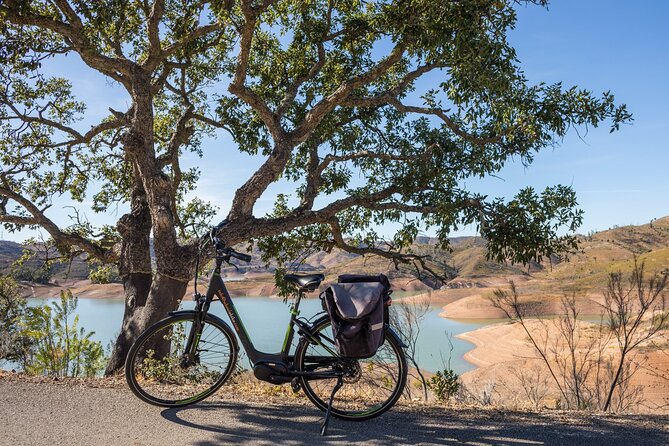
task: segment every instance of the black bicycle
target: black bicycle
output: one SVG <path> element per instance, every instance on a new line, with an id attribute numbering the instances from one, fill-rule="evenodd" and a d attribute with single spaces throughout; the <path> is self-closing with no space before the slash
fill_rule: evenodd
<path id="1" fill-rule="evenodd" d="M 299 304 L 305 293 L 316 290 L 324 278 L 323 274 L 287 275 L 283 279 L 296 285 L 297 290 L 290 308 L 290 318 L 280 353 L 269 353 L 258 351 L 253 344 L 220 275 L 222 264 L 231 262 L 232 257 L 248 263 L 252 259 L 249 255 L 237 252 L 214 236 L 221 225 L 210 231 L 210 239 L 216 249 L 215 264 L 206 295 L 194 293 L 195 309 L 190 311 L 175 311 L 143 332 L 132 346 L 127 357 L 125 368 L 127 382 L 134 393 L 145 402 L 163 407 L 180 407 L 200 401 L 211 395 L 224 384 L 233 372 L 239 352 L 236 333 L 251 363 L 255 378 L 275 384 L 290 384 L 295 393 L 302 389 L 311 402 L 327 414 L 322 433 L 324 434 L 330 414 L 341 419 L 363 421 L 380 415 L 392 407 L 403 393 L 407 378 L 407 365 L 401 340 L 392 328 L 386 326 L 385 341 L 374 357 L 366 359 L 349 359 L 340 357 L 336 352 L 329 316 L 323 312 L 313 317 L 313 323 L 299 316 Z M 234 328 L 218 317 L 209 313 L 210 304 L 217 300 L 221 301 Z M 294 354 L 290 352 L 295 332 L 300 336 Z"/>

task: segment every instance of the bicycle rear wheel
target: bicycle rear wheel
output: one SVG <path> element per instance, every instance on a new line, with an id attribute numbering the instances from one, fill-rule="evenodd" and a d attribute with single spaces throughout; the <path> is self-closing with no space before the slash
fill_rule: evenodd
<path id="1" fill-rule="evenodd" d="M 227 325 L 207 315 L 192 358 L 184 353 L 188 337 L 197 316 L 193 313 L 172 316 L 158 322 L 141 334 L 132 346 L 127 357 L 125 367 L 126 380 L 134 394 L 147 403 L 165 407 L 178 407 L 194 403 L 209 396 L 219 389 L 232 373 L 236 360 L 238 348 L 233 334 Z"/>
<path id="2" fill-rule="evenodd" d="M 323 318 L 315 323 L 313 332 L 319 335 L 323 345 L 313 344 L 303 337 L 299 342 L 295 355 L 296 368 L 301 371 L 322 372 L 331 372 L 344 371 L 344 384 L 336 394 L 333 404 L 331 414 L 337 418 L 356 421 L 363 421 L 380 415 L 392 407 L 400 397 L 406 384 L 407 374 L 407 365 L 404 352 L 398 340 L 390 333 L 386 333 L 384 344 L 379 348 L 375 356 L 365 359 L 354 360 L 338 359 L 327 350 L 336 351 L 333 341 L 334 338 L 329 318 Z M 302 385 L 305 393 L 312 403 L 322 410 L 326 412 L 331 392 L 337 379 L 309 379 L 303 376 Z"/>

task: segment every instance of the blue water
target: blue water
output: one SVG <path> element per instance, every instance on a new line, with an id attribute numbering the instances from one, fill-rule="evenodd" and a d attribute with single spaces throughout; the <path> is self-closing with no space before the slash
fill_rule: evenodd
<path id="1" fill-rule="evenodd" d="M 488 321 L 461 321 L 446 319 L 439 316 L 442 307 L 435 307 L 430 309 L 421 325 L 421 331 L 418 341 L 417 355 L 420 367 L 433 372 L 445 368 L 450 349 L 446 333 L 450 334 L 453 347 L 449 366 L 459 375 L 475 367 L 464 360 L 463 355 L 473 348 L 473 344 L 453 337 L 458 334 L 474 330 L 488 324 Z M 264 297 L 241 297 L 234 299 L 234 303 L 247 330 L 256 348 L 268 352 L 280 351 L 289 318 L 289 307 L 279 299 Z M 111 346 L 120 329 L 124 310 L 124 301 L 117 299 L 91 299 L 79 298 L 76 312 L 79 316 L 79 326 L 88 331 L 94 331 L 93 339 L 102 343 L 104 347 Z M 322 311 L 320 299 L 303 299 L 300 306 L 300 316 L 310 318 Z M 212 304 L 210 311 L 228 322 L 228 318 L 221 303 L 217 301 Z M 57 299 L 28 299 L 28 305 L 40 305 L 49 304 Z M 188 309 L 193 307 L 193 302 L 183 302 L 182 307 Z M 247 365 L 244 358 L 239 365 Z M 393 305 L 401 305 L 396 299 Z"/>

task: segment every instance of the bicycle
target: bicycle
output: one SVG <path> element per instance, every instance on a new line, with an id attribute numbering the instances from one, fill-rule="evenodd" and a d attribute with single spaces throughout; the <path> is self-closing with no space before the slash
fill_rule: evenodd
<path id="1" fill-rule="evenodd" d="M 252 365 L 254 377 L 277 385 L 290 383 L 294 392 L 302 390 L 313 404 L 326 414 L 320 434 L 325 435 L 330 415 L 344 420 L 363 421 L 379 416 L 395 404 L 403 392 L 407 378 L 407 364 L 404 352 L 405 346 L 392 328 L 385 325 L 385 342 L 372 358 L 357 360 L 342 358 L 336 352 L 329 316 L 324 311 L 312 317 L 313 322 L 299 316 L 299 305 L 306 292 L 314 292 L 325 278 L 323 274 L 285 275 L 284 279 L 297 287 L 290 309 L 290 318 L 280 353 L 270 353 L 257 350 L 249 336 L 221 276 L 222 263 L 232 264 L 232 258 L 250 263 L 251 256 L 236 251 L 214 236 L 224 223 L 210 230 L 209 238 L 215 249 L 215 264 L 205 296 L 197 292 L 197 266 L 194 293 L 195 309 L 170 312 L 167 317 L 151 326 L 139 336 L 130 349 L 125 364 L 126 379 L 135 396 L 150 404 L 166 407 L 181 407 L 203 400 L 218 390 L 230 377 L 235 367 L 239 350 L 238 337 Z M 217 316 L 209 313 L 210 303 L 220 300 L 235 330 Z M 296 331 L 300 337 L 292 355 L 290 351 Z"/>

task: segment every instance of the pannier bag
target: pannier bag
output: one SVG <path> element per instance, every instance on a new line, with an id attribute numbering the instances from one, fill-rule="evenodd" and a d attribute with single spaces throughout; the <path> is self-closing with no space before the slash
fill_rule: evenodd
<path id="1" fill-rule="evenodd" d="M 369 275 L 345 274 L 338 277 L 338 283 L 345 283 L 368 282 L 378 282 L 382 284 L 384 288 L 383 294 L 384 308 L 384 323 L 389 324 L 389 309 L 392 303 L 391 295 L 392 293 L 390 282 L 385 274 Z"/>
<path id="2" fill-rule="evenodd" d="M 390 293 L 388 280 L 383 275 L 373 276 L 358 276 L 348 275 L 339 277 L 339 283 L 331 285 L 325 292 L 325 298 L 326 308 L 331 319 L 337 352 L 341 357 L 361 359 L 374 356 L 379 347 L 384 343 L 384 337 L 387 311 L 384 304 L 385 299 Z M 380 281 L 379 276 L 385 279 L 385 284 Z"/>

